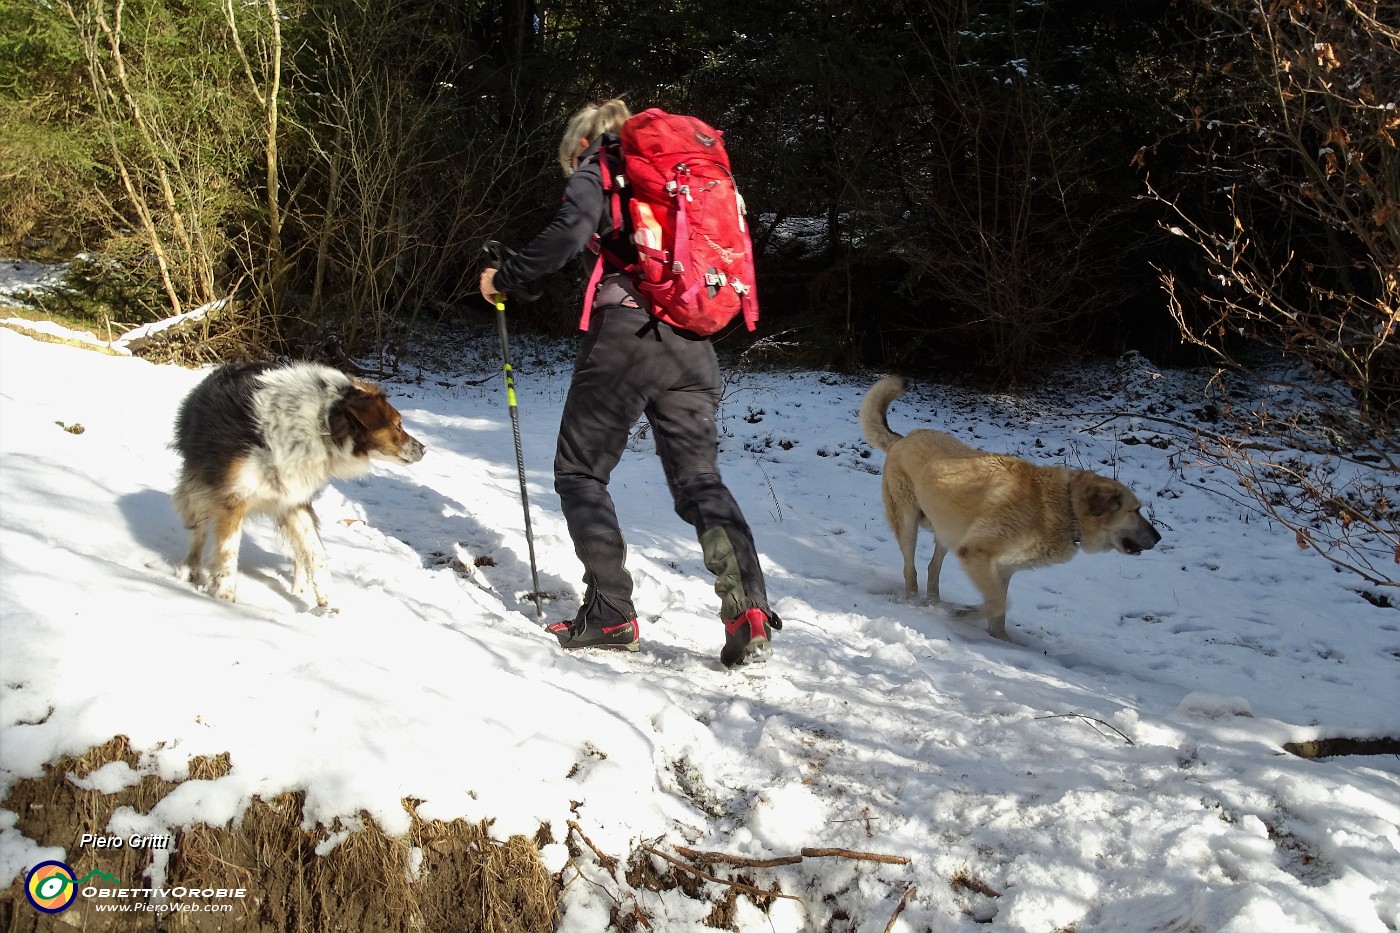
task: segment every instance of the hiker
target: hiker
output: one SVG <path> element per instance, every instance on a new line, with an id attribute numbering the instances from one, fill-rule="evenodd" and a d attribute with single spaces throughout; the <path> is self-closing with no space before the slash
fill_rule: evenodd
<path id="1" fill-rule="evenodd" d="M 718 471 L 716 414 L 721 394 L 718 360 L 710 339 L 669 324 L 650 313 L 652 304 L 625 268 L 638 260 L 626 214 L 609 203 L 613 180 L 622 170 L 617 134 L 632 114 L 622 100 L 585 106 L 569 120 L 558 153 L 566 178 L 562 204 L 552 222 L 518 253 L 480 273 L 480 294 L 490 302 L 564 267 L 598 235 L 601 274 L 590 302 L 585 295 L 586 334 L 579 350 L 561 418 L 554 467 L 555 487 L 577 556 L 584 566 L 585 597 L 574 619 L 548 626 L 565 649 L 593 647 L 638 650 L 639 633 L 631 577 L 625 565 L 626 546 L 607 484 L 640 415 L 647 416 L 677 514 L 695 528 L 706 566 L 715 576 L 725 634 L 720 660 L 726 667 L 768 660 L 772 630 L 782 626 L 768 604 L 764 578 L 749 526 Z"/>

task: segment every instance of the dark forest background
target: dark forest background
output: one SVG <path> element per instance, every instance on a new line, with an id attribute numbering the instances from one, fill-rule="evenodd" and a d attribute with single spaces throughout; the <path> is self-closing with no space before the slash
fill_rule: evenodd
<path id="1" fill-rule="evenodd" d="M 798 348 L 807 363 L 835 368 L 869 365 L 1015 380 L 1064 360 L 1137 348 L 1161 364 L 1199 358 L 1246 338 L 1299 354 L 1356 388 L 1363 408 L 1389 423 L 1397 385 L 1393 345 L 1400 261 L 1400 5 L 1376 2 L 1213 0 L 1066 0 L 742 3 L 718 0 L 163 0 L 0 0 L 0 253 L 25 258 L 84 256 L 79 266 L 92 307 L 124 324 L 159 319 L 229 296 L 202 343 L 210 358 L 277 353 L 396 354 L 411 332 L 490 312 L 473 292 L 484 240 L 521 244 L 551 216 L 562 186 L 554 154 L 564 119 L 584 101 L 621 95 L 632 104 L 692 112 L 724 130 L 755 225 L 764 334 Z M 563 334 L 576 322 L 580 271 L 552 279 L 539 303 L 511 305 L 515 328 Z"/>

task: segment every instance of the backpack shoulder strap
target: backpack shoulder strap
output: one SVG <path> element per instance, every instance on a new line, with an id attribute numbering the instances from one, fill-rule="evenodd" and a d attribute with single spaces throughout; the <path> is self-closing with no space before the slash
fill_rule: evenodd
<path id="1" fill-rule="evenodd" d="M 625 165 L 620 141 L 615 138 L 599 146 L 584 164 L 596 163 L 599 169 L 602 186 L 605 196 L 610 203 L 610 219 L 614 230 L 622 230 L 625 216 L 622 207 L 622 191 L 627 188 L 628 182 L 624 171 Z"/>
<path id="2" fill-rule="evenodd" d="M 598 148 L 588 161 L 598 163 L 605 198 L 610 212 L 611 227 L 615 234 L 626 235 L 625 219 L 626 215 L 622 203 L 622 193 L 628 183 L 623 169 L 625 164 L 620 141 L 615 139 Z M 609 252 L 596 232 L 591 239 L 589 247 L 598 254 L 583 294 L 579 328 L 586 333 L 590 324 L 593 301 L 604 271 Z M 622 267 L 622 263 L 614 257 L 613 264 Z"/>

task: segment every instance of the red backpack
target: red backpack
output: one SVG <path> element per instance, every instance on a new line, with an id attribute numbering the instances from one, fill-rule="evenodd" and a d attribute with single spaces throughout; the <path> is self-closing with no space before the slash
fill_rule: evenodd
<path id="1" fill-rule="evenodd" d="M 611 193 L 613 228 L 630 232 L 639 260 L 625 269 L 652 304 L 651 313 L 659 319 L 702 336 L 710 336 L 728 325 L 741 310 L 748 330 L 755 330 L 758 311 L 752 248 L 744 203 L 735 186 L 721 133 L 695 117 L 674 115 L 652 108 L 629 118 L 619 131 L 623 173 L 613 176 L 606 157 L 599 159 L 604 190 Z M 602 249 L 586 291 L 581 329 L 587 330 L 593 295 L 604 270 Z M 630 187 L 626 220 L 622 219 L 622 192 Z"/>

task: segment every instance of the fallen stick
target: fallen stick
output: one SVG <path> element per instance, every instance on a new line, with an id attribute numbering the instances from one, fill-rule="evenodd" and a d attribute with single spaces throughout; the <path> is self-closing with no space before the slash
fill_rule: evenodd
<path id="1" fill-rule="evenodd" d="M 1002 894 L 980 879 L 969 874 L 965 868 L 950 879 L 950 886 L 956 890 L 961 889 L 969 890 L 993 898 L 1000 898 Z"/>
<path id="2" fill-rule="evenodd" d="M 916 886 L 911 885 L 906 891 L 893 913 L 885 928 L 884 933 L 892 933 L 895 924 L 901 914 L 916 891 Z"/>
<path id="3" fill-rule="evenodd" d="M 758 859 L 716 852 L 704 852 L 677 845 L 676 851 L 681 855 L 687 858 L 704 862 L 715 862 L 744 867 L 767 868 L 799 863 L 803 860 L 801 856 L 785 856 L 767 859 Z"/>
<path id="4" fill-rule="evenodd" d="M 572 866 L 576 874 L 575 879 L 570 880 L 563 886 L 566 888 L 573 884 L 573 880 L 580 879 L 587 883 L 592 885 L 601 891 L 619 907 L 621 903 L 615 895 L 602 884 L 594 880 L 586 875 L 576 860 L 571 856 L 568 860 L 567 865 Z"/>
<path id="5" fill-rule="evenodd" d="M 873 861 L 889 864 L 908 864 L 910 860 L 906 857 L 869 853 L 837 848 L 804 848 L 800 850 L 802 857 L 839 857 L 857 860 Z"/>
<path id="6" fill-rule="evenodd" d="M 735 888 L 740 891 L 761 897 L 769 897 L 795 900 L 801 902 L 801 898 L 778 891 L 768 891 L 740 882 L 720 878 L 705 872 L 677 858 L 650 846 L 642 845 L 642 850 L 653 854 L 674 865 L 700 877 L 705 880 Z"/>
<path id="7" fill-rule="evenodd" d="M 566 822 L 570 829 L 577 834 L 595 855 L 599 861 L 609 872 L 616 881 L 616 868 L 618 860 L 601 852 L 584 832 L 576 821 L 570 820 Z"/>
<path id="8" fill-rule="evenodd" d="M 1067 713 L 1063 714 L 1051 714 L 1043 716 L 1034 717 L 1036 721 L 1064 718 L 1076 718 L 1092 725 L 1096 723 L 1110 729 L 1126 742 L 1130 746 L 1135 746 L 1134 741 L 1120 730 L 1104 720 L 1078 713 Z"/>

